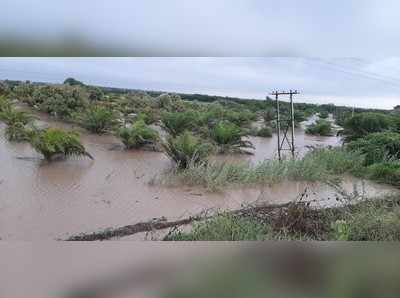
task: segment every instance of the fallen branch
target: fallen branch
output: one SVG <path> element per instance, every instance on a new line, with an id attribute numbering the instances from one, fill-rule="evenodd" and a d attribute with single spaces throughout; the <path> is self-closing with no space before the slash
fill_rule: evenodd
<path id="1" fill-rule="evenodd" d="M 209 219 L 217 214 L 212 215 L 208 215 L 203 212 L 201 214 L 183 219 L 174 221 L 166 221 L 164 217 L 147 222 L 142 222 L 117 228 L 111 228 L 103 231 L 85 234 L 74 235 L 66 239 L 66 241 L 99 241 L 106 240 L 117 237 L 122 237 L 144 232 L 148 232 L 156 230 L 161 230 L 190 224 L 197 221 L 203 221 Z M 294 203 L 292 202 L 284 204 L 275 204 L 254 206 L 231 211 L 225 213 L 237 216 L 242 216 L 259 213 L 264 213 L 268 211 L 285 208 Z"/>

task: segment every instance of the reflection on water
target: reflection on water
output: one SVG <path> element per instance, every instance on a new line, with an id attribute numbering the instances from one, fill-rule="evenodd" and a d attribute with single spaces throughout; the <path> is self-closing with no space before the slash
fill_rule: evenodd
<path id="1" fill-rule="evenodd" d="M 300 183 L 277 186 L 267 189 L 253 189 L 229 190 L 222 194 L 209 194 L 200 189 L 188 188 L 174 189 L 151 186 L 147 183 L 151 178 L 171 166 L 169 160 L 160 152 L 108 150 L 119 141 L 111 136 L 101 136 L 82 134 L 82 141 L 90 153 L 95 157 L 94 161 L 87 159 L 73 159 L 46 164 L 27 144 L 11 144 L 4 139 L 4 124 L 0 129 L 0 238 L 25 240 L 42 239 L 52 239 L 82 232 L 94 231 L 108 227 L 119 226 L 164 216 L 170 219 L 196 214 L 206 208 L 238 208 L 244 203 L 249 203 L 258 200 L 278 201 L 293 200 L 306 186 Z M 253 137 L 252 141 L 256 147 L 255 154 L 251 156 L 234 157 L 255 162 L 274 157 L 276 146 L 276 137 L 267 139 Z M 339 141 L 336 137 L 322 138 L 306 136 L 300 128 L 296 133 L 297 146 L 302 153 L 305 145 L 336 145 Z M 65 124 L 52 123 L 53 126 L 69 126 Z M 25 160 L 16 157 L 31 157 Z"/>

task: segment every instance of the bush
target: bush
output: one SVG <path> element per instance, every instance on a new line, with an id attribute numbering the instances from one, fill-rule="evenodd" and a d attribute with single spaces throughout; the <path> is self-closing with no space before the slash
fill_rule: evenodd
<path id="1" fill-rule="evenodd" d="M 370 134 L 363 138 L 355 141 L 350 142 L 347 146 L 348 149 L 354 151 L 358 151 L 365 155 L 365 165 L 370 165 L 376 163 L 383 162 L 389 160 L 400 160 L 400 133 L 390 132 L 383 132 L 381 133 L 374 133 Z"/>
<path id="2" fill-rule="evenodd" d="M 251 142 L 242 140 L 243 133 L 240 127 L 230 122 L 226 121 L 220 121 L 213 129 L 211 132 L 211 138 L 218 146 L 221 152 L 243 152 L 242 148 L 254 148 Z"/>
<path id="3" fill-rule="evenodd" d="M 368 202 L 355 208 L 346 218 L 345 221 L 347 228 L 348 240 L 353 241 L 400 241 L 400 206 L 393 206 L 390 211 L 386 206 L 380 206 L 371 202 Z"/>
<path id="4" fill-rule="evenodd" d="M 19 142 L 27 141 L 29 138 L 29 131 L 26 126 L 33 123 L 34 117 L 30 114 L 26 112 L 22 111 L 18 111 L 14 109 L 11 105 L 6 105 L 0 110 L 0 120 L 6 123 L 7 127 L 5 131 L 6 138 L 10 141 Z"/>
<path id="5" fill-rule="evenodd" d="M 176 163 L 179 168 L 186 168 L 190 165 L 198 164 L 206 161 L 208 156 L 212 152 L 212 147 L 210 144 L 202 142 L 203 141 L 194 136 L 190 132 L 186 131 L 184 133 L 176 137 L 169 136 L 166 142 L 162 145 L 167 156 Z"/>
<path id="6" fill-rule="evenodd" d="M 71 131 L 64 131 L 60 129 L 54 128 L 49 128 L 45 129 L 36 129 L 31 132 L 29 140 L 30 143 L 33 148 L 44 156 L 46 160 L 50 161 L 55 157 L 59 155 L 63 157 L 76 156 L 86 156 L 92 159 L 94 158 L 86 151 L 84 147 L 81 143 L 79 139 L 79 135 L 75 132 Z"/>
<path id="7" fill-rule="evenodd" d="M 84 88 L 78 86 L 62 85 L 46 85 L 35 88 L 35 89 L 29 102 L 30 105 L 38 107 L 42 111 L 46 112 L 60 118 L 70 118 L 72 114 L 81 110 L 82 110 L 88 106 L 88 95 Z"/>
<path id="8" fill-rule="evenodd" d="M 110 109 L 100 106 L 91 106 L 82 113 L 74 114 L 80 124 L 84 127 L 91 132 L 95 133 L 100 134 L 104 133 L 113 129 L 116 124 L 116 118 L 114 112 Z"/>
<path id="9" fill-rule="evenodd" d="M 0 96 L 0 113 L 7 111 L 11 109 L 11 103 L 8 98 L 4 96 Z"/>
<path id="10" fill-rule="evenodd" d="M 326 111 L 322 111 L 319 113 L 319 117 L 322 119 L 327 119 L 329 117 L 329 113 Z"/>
<path id="11" fill-rule="evenodd" d="M 158 138 L 158 133 L 154 130 L 145 124 L 144 120 L 137 120 L 131 127 L 121 128 L 118 133 L 118 135 L 127 149 L 138 148 L 142 147 L 146 145 L 153 145 L 157 142 Z"/>
<path id="12" fill-rule="evenodd" d="M 395 186 L 400 186 L 400 162 L 398 161 L 396 162 L 388 162 L 378 163 L 371 165 L 367 168 L 367 177 L 374 180 L 382 183 L 386 183 L 391 184 Z"/>
<path id="13" fill-rule="evenodd" d="M 0 96 L 6 96 L 10 93 L 10 89 L 7 83 L 3 81 L 0 81 Z"/>
<path id="14" fill-rule="evenodd" d="M 167 112 L 162 115 L 162 124 L 164 129 L 172 136 L 176 136 L 182 133 L 186 130 L 191 130 L 196 127 L 198 120 L 198 113 L 191 111 L 185 112 Z"/>
<path id="15" fill-rule="evenodd" d="M 237 217 L 227 214 L 222 214 L 205 221 L 194 224 L 192 231 L 185 233 L 180 231 L 174 232 L 166 237 L 164 240 L 169 241 L 249 241 L 264 240 L 267 229 L 265 225 L 256 221 L 255 219 Z"/>
<path id="16" fill-rule="evenodd" d="M 267 138 L 272 137 L 272 128 L 267 126 L 260 128 L 257 133 L 258 138 L 259 137 L 262 137 Z"/>
<path id="17" fill-rule="evenodd" d="M 12 142 L 22 142 L 29 141 L 29 137 L 30 131 L 25 125 L 20 122 L 13 124 L 6 127 L 5 132 L 6 139 Z"/>
<path id="18" fill-rule="evenodd" d="M 389 129 L 391 125 L 391 118 L 383 114 L 367 112 L 358 114 L 348 119 L 344 123 L 344 127 L 343 134 L 346 136 L 345 141 L 347 142 L 361 138 L 371 133 L 382 132 Z"/>
<path id="19" fill-rule="evenodd" d="M 306 132 L 307 134 L 325 136 L 331 136 L 332 134 L 332 127 L 330 122 L 325 120 L 317 120 L 316 123 L 312 124 L 307 127 Z"/>

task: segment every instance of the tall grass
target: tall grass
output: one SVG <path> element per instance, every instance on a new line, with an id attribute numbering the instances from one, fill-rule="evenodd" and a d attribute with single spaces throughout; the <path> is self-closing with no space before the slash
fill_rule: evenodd
<path id="1" fill-rule="evenodd" d="M 312 208 L 305 202 L 297 201 L 274 209 L 254 211 L 239 213 L 234 215 L 230 213 L 222 213 L 195 223 L 190 230 L 173 230 L 163 239 L 169 241 L 207 241 L 268 240 L 323 240 L 346 241 L 400 241 L 400 197 L 391 196 L 383 198 L 349 202 L 341 206 L 329 208 Z"/>
<path id="2" fill-rule="evenodd" d="M 247 163 L 233 164 L 224 162 L 200 163 L 196 165 L 191 165 L 185 169 L 180 170 L 176 169 L 171 173 L 167 173 L 162 177 L 160 182 L 169 185 L 200 185 L 212 191 L 220 190 L 229 185 L 273 184 L 281 182 L 285 180 L 304 181 L 337 181 L 342 174 L 347 173 L 356 173 L 362 170 L 363 156 L 355 152 L 350 152 L 340 148 L 334 149 L 319 149 L 308 153 L 301 159 L 279 161 L 277 160 L 267 160 L 254 166 Z"/>

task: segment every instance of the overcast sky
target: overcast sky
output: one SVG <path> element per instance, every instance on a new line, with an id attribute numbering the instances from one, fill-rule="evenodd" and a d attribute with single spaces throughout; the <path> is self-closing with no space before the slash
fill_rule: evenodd
<path id="1" fill-rule="evenodd" d="M 2 0 L 0 6 L 0 45 L 4 45 L 9 38 L 27 42 L 31 41 L 41 45 L 48 41 L 61 43 L 65 51 L 74 46 L 73 41 L 88 46 L 112 49 L 127 56 L 290 56 L 379 58 L 397 55 L 400 47 L 400 23 L 399 18 L 400 0 L 338 0 L 332 1 L 310 0 L 204 0 L 200 1 L 186 0 L 149 0 L 143 1 L 121 0 Z M 10 49 L 9 56 L 14 55 Z"/>
<path id="2" fill-rule="evenodd" d="M 387 58 L 373 60 L 349 58 L 331 59 L 297 58 L 248 58 L 244 57 L 228 58 L 180 58 L 165 57 L 161 58 L 0 58 L 0 79 L 9 79 L 54 82 L 61 82 L 68 77 L 73 77 L 88 84 L 150 90 L 158 90 L 174 92 L 194 93 L 264 99 L 267 94 L 276 89 L 299 89 L 302 94 L 295 100 L 316 103 L 332 103 L 343 105 L 389 109 L 400 103 L 400 58 Z"/>

